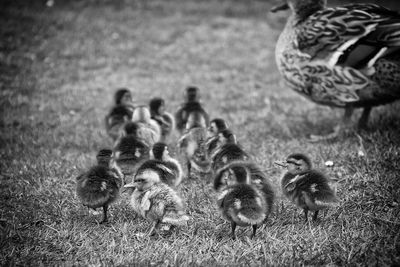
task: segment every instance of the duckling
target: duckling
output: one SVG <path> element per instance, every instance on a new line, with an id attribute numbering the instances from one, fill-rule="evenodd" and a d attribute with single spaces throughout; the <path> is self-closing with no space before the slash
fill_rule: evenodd
<path id="1" fill-rule="evenodd" d="M 270 214 L 272 210 L 273 205 L 275 198 L 275 191 L 270 181 L 267 177 L 265 173 L 260 169 L 258 165 L 250 161 L 237 160 L 229 163 L 224 166 L 217 171 L 214 176 L 214 187 L 218 188 L 224 185 L 224 181 L 229 180 L 234 182 L 236 178 L 235 172 L 237 172 L 244 168 L 249 175 L 249 182 L 262 192 L 266 202 L 268 214 Z"/>
<path id="2" fill-rule="evenodd" d="M 287 23 L 277 42 L 275 54 L 278 68 L 288 86 L 305 97 L 319 104 L 343 108 L 345 112 L 342 123 L 335 128 L 334 132 L 325 136 L 311 136 L 314 141 L 336 138 L 339 134 L 350 121 L 354 108 L 364 108 L 358 124 L 359 128 L 365 128 L 372 107 L 392 102 L 400 98 L 400 36 L 398 32 L 400 17 L 399 13 L 374 4 L 353 4 L 337 7 L 326 7 L 326 0 L 286 0 L 283 5 L 272 8 L 273 12 L 290 8 L 293 14 L 288 18 Z"/>
<path id="3" fill-rule="evenodd" d="M 172 171 L 172 175 L 170 179 L 169 178 L 167 184 L 171 186 L 176 186 L 180 184 L 182 180 L 183 174 L 182 168 L 181 165 L 178 160 L 175 159 L 171 157 L 168 150 L 168 146 L 165 143 L 159 142 L 155 144 L 150 152 L 150 158 L 152 158 L 159 162 L 163 165 L 169 170 Z"/>
<path id="4" fill-rule="evenodd" d="M 238 168 L 232 168 L 232 175 L 216 177 L 214 181 L 214 188 L 219 194 L 217 200 L 217 205 L 225 220 L 231 222 L 232 235 L 232 239 L 236 239 L 235 229 L 237 225 L 243 227 L 252 226 L 252 233 L 251 238 L 255 237 L 256 232 L 258 225 L 264 222 L 269 213 L 267 206 L 266 199 L 263 195 L 262 191 L 255 186 L 251 184 L 249 172 L 247 168 L 236 167 Z M 220 180 L 224 177 L 223 181 Z"/>
<path id="5" fill-rule="evenodd" d="M 159 141 L 161 136 L 161 129 L 157 122 L 152 119 L 151 120 L 151 115 L 149 110 L 147 106 L 141 105 L 143 106 L 138 106 L 134 111 L 132 117 L 132 121 L 138 123 L 139 127 L 139 131 L 140 135 L 145 141 L 150 146 Z"/>
<path id="6" fill-rule="evenodd" d="M 186 88 L 185 93 L 185 102 L 183 103 L 175 114 L 175 118 L 176 126 L 177 130 L 182 134 L 184 133 L 187 128 L 187 123 L 190 113 L 195 112 L 195 111 L 201 114 L 205 121 L 205 125 L 208 126 L 209 124 L 209 116 L 199 101 L 200 97 L 199 96 L 199 88 L 191 86 Z"/>
<path id="7" fill-rule="evenodd" d="M 218 133 L 216 142 L 215 143 L 215 148 L 213 152 L 210 157 L 212 163 L 211 168 L 215 171 L 223 166 L 228 163 L 235 160 L 249 160 L 249 156 L 237 142 L 236 137 L 231 130 L 227 129 Z"/>
<path id="8" fill-rule="evenodd" d="M 198 173 L 208 173 L 210 170 L 211 163 L 207 154 L 205 143 L 206 137 L 207 135 L 206 128 L 202 127 L 195 127 L 189 129 L 178 141 L 178 147 L 181 153 L 185 154 L 188 177 L 191 177 L 192 173 L 192 166 Z"/>
<path id="9" fill-rule="evenodd" d="M 275 164 L 287 168 L 287 171 L 282 178 L 281 183 L 282 190 L 285 196 L 297 206 L 303 209 L 306 223 L 308 220 L 308 211 L 314 211 L 313 221 L 317 221 L 318 211 L 324 209 L 335 206 L 340 202 L 335 192 L 329 185 L 330 180 L 325 175 L 318 171 L 313 169 L 310 159 L 302 153 L 296 153 L 288 156 L 285 161 L 276 161 Z"/>
<path id="10" fill-rule="evenodd" d="M 151 115 L 151 119 L 152 119 L 158 123 L 161 129 L 161 137 L 160 141 L 165 142 L 167 138 L 172 132 L 175 127 L 175 121 L 173 116 L 169 113 L 165 111 L 165 103 L 164 99 L 158 97 L 156 98 L 151 99 L 149 104 Z"/>
<path id="11" fill-rule="evenodd" d="M 106 223 L 108 220 L 107 214 L 108 208 L 112 203 L 118 199 L 121 186 L 123 185 L 124 177 L 121 171 L 115 163 L 114 159 L 111 159 L 112 151 L 109 149 L 101 149 L 96 156 L 98 164 L 89 169 L 87 172 L 77 177 L 76 192 L 78 197 L 84 206 L 94 209 L 101 207 L 103 208 L 103 219 L 100 223 Z"/>
<path id="12" fill-rule="evenodd" d="M 121 105 L 129 107 L 133 111 L 135 104 L 134 106 L 134 101 L 133 101 L 131 92 L 129 89 L 125 88 L 120 88 L 115 92 L 114 99 L 116 105 Z"/>
<path id="13" fill-rule="evenodd" d="M 121 128 L 126 122 L 131 120 L 134 108 L 135 109 L 130 90 L 126 88 L 120 88 L 115 92 L 114 97 L 114 103 L 115 105 L 105 117 L 105 124 L 107 133 L 114 141 L 119 137 Z"/>
<path id="14" fill-rule="evenodd" d="M 221 146 L 211 157 L 211 168 L 214 172 L 233 161 L 246 161 L 250 160 L 250 157 L 248 153 L 244 151 L 242 147 L 237 144 L 233 143 L 229 143 Z"/>
<path id="15" fill-rule="evenodd" d="M 135 212 L 139 214 L 144 218 L 154 223 L 153 224 L 148 234 L 151 235 L 155 233 L 161 223 L 165 223 L 174 226 L 179 226 L 186 225 L 189 218 L 185 211 L 185 204 L 177 192 L 167 185 L 161 182 L 161 178 L 158 172 L 153 170 L 154 169 L 150 168 L 139 172 L 135 175 L 133 183 L 125 185 L 125 188 L 135 188 L 131 196 L 130 204 Z"/>
<path id="16" fill-rule="evenodd" d="M 118 105 L 118 106 L 113 107 L 111 111 L 107 115 L 105 118 L 105 125 L 107 134 L 115 141 L 116 140 L 121 136 L 121 130 L 124 126 L 126 122 L 130 121 L 130 120 L 132 116 L 132 111 L 128 108 L 127 107 L 122 105 Z"/>
<path id="17" fill-rule="evenodd" d="M 218 133 L 222 131 L 228 129 L 228 126 L 224 119 L 218 118 L 214 119 L 210 121 L 210 126 L 208 129 L 208 138 L 206 142 L 207 150 L 208 155 L 211 155 L 216 148 L 218 144 Z"/>
<path id="18" fill-rule="evenodd" d="M 136 170 L 140 163 L 149 158 L 149 151 L 150 147 L 134 134 L 128 134 L 128 135 L 121 137 L 118 141 L 114 147 L 113 151 L 115 159 L 118 165 L 121 169 L 124 175 L 129 176 L 135 173 Z"/>

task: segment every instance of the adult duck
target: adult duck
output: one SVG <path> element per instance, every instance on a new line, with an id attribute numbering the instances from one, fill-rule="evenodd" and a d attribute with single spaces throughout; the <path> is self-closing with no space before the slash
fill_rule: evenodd
<path id="1" fill-rule="evenodd" d="M 365 128 L 372 107 L 392 102 L 400 97 L 400 14 L 380 6 L 372 4 L 351 4 L 339 7 L 326 7 L 326 0 L 287 0 L 284 4 L 273 8 L 273 12 L 290 8 L 292 12 L 278 40 L 276 47 L 276 60 L 278 68 L 288 86 L 316 103 L 336 107 L 346 108 L 342 123 L 338 125 L 333 133 L 323 137 L 313 135 L 312 139 L 318 140 L 336 137 L 350 121 L 354 108 L 364 108 L 363 112 L 358 124 L 359 128 Z"/>

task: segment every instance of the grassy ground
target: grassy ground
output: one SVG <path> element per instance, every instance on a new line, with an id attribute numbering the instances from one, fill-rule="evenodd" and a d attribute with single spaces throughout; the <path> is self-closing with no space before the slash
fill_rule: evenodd
<path id="1" fill-rule="evenodd" d="M 286 14 L 269 15 L 270 2 L 256 1 L 211 1 L 155 0 L 151 1 L 101 1 L 61 3 L 57 1 L 53 7 L 47 8 L 43 2 L 24 6 L 16 2 L 0 9 L 0 43 L 1 129 L 0 262 L 5 265 L 103 264 L 196 265 L 389 265 L 400 264 L 400 182 L 399 178 L 400 166 L 400 105 L 396 103 L 374 109 L 370 121 L 371 131 L 348 135 L 336 141 L 313 144 L 306 141 L 310 133 L 324 133 L 333 127 L 341 117 L 342 111 L 313 104 L 281 85 L 274 61 L 274 46 Z M 168 110 L 174 112 L 181 101 L 183 89 L 190 84 L 200 86 L 204 104 L 212 117 L 220 116 L 227 119 L 243 145 L 266 172 L 276 187 L 277 197 L 273 214 L 254 240 L 249 239 L 250 229 L 239 228 L 237 241 L 229 239 L 229 225 L 223 221 L 216 209 L 209 178 L 185 181 L 179 190 L 187 202 L 191 220 L 189 226 L 167 237 L 146 238 L 141 236 L 151 224 L 131 212 L 126 194 L 111 208 L 110 225 L 99 225 L 100 216 L 88 215 L 75 196 L 75 177 L 94 163 L 96 150 L 112 144 L 104 130 L 103 119 L 111 105 L 114 89 L 123 86 L 129 87 L 138 101 L 147 102 L 150 97 L 161 95 L 167 100 Z M 281 197 L 279 186 L 280 171 L 271 163 L 297 150 L 310 155 L 316 166 L 323 169 L 325 160 L 333 160 L 336 167 L 324 171 L 338 181 L 338 194 L 342 201 L 340 206 L 325 213 L 319 224 L 303 224 L 301 211 Z M 358 155 L 361 149 L 366 156 Z"/>

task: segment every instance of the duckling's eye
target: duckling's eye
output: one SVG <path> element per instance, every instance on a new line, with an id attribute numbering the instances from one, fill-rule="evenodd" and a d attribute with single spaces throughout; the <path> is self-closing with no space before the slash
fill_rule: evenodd
<path id="1" fill-rule="evenodd" d="M 144 179 L 139 179 L 135 180 L 135 182 L 140 183 L 144 182 Z"/>

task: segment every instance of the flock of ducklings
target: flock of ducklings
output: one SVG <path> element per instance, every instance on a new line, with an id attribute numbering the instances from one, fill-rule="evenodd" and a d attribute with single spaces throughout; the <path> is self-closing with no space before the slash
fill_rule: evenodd
<path id="1" fill-rule="evenodd" d="M 237 226 L 252 226 L 252 239 L 258 227 L 266 221 L 274 206 L 275 190 L 266 175 L 238 143 L 234 134 L 222 118 L 211 119 L 199 100 L 199 92 L 197 87 L 188 87 L 185 91 L 185 100 L 173 116 L 165 110 L 165 101 L 161 98 L 153 98 L 148 105 L 134 105 L 131 93 L 128 89 L 119 89 L 115 94 L 115 105 L 106 117 L 105 122 L 107 132 L 114 142 L 113 149 L 101 149 L 97 155 L 97 164 L 77 178 L 76 191 L 81 203 L 91 209 L 103 208 L 103 223 L 108 221 L 107 210 L 123 191 L 130 194 L 130 205 L 135 212 L 153 223 L 147 235 L 155 235 L 162 225 L 172 228 L 178 226 L 185 226 L 190 219 L 185 210 L 185 202 L 178 193 L 178 187 L 184 178 L 184 172 L 179 161 L 169 154 L 167 142 L 171 139 L 171 133 L 175 130 L 179 133 L 180 137 L 177 143 L 179 153 L 186 159 L 187 177 L 192 177 L 195 171 L 198 175 L 211 174 L 213 178 L 213 187 L 217 196 L 215 201 L 223 218 L 231 223 L 232 239 L 236 239 L 235 230 Z M 276 161 L 277 165 L 288 168 L 281 181 L 281 188 L 285 196 L 297 206 L 303 209 L 307 222 L 309 210 L 313 212 L 313 220 L 317 219 L 318 211 L 336 205 L 339 201 L 329 184 L 329 179 L 323 174 L 312 168 L 311 162 L 307 156 L 299 153 L 290 155 L 283 161 Z"/>
<path id="2" fill-rule="evenodd" d="M 77 194 L 83 205 L 93 209 L 103 208 L 103 222 L 107 222 L 107 209 L 118 197 L 123 188 L 131 194 L 130 203 L 134 211 L 153 223 L 148 235 L 156 233 L 161 224 L 173 226 L 187 225 L 189 218 L 185 210 L 185 204 L 177 190 L 184 177 L 181 163 L 169 155 L 167 144 L 174 129 L 179 133 L 178 150 L 186 159 L 187 178 L 195 172 L 199 174 L 212 173 L 213 187 L 217 194 L 215 201 L 224 219 L 231 223 L 233 239 L 237 226 L 252 226 L 254 238 L 258 226 L 265 222 L 271 212 L 275 195 L 274 189 L 265 174 L 238 143 L 234 134 L 223 119 L 218 118 L 211 120 L 199 101 L 198 88 L 189 86 L 185 92 L 185 101 L 174 116 L 165 111 L 165 101 L 161 98 L 153 98 L 148 105 L 134 105 L 129 89 L 118 90 L 115 95 L 115 105 L 107 116 L 105 121 L 107 133 L 114 141 L 113 149 L 103 149 L 97 153 L 98 164 L 77 178 Z M 347 124 L 354 108 L 363 107 L 364 111 L 358 125 L 365 127 L 372 107 L 399 99 L 400 61 L 399 13 L 374 4 L 352 4 L 341 7 L 326 7 L 326 0 L 285 0 L 281 6 L 273 7 L 272 12 L 290 8 L 292 12 L 278 41 L 275 53 L 278 68 L 288 86 L 314 102 L 346 109 L 343 124 Z M 286 197 L 303 211 L 307 222 L 309 211 L 313 212 L 313 220 L 317 220 L 319 211 L 338 204 L 339 201 L 326 176 L 313 168 L 310 159 L 303 153 L 290 154 L 285 160 L 274 163 L 288 169 L 281 179 L 281 190 Z M 316 140 L 335 137 L 340 133 L 340 126 L 329 136 L 316 136 Z"/>

